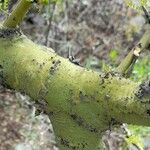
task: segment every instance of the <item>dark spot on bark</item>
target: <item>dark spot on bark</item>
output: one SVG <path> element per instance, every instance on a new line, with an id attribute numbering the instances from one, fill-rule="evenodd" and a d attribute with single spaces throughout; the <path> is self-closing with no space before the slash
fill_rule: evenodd
<path id="1" fill-rule="evenodd" d="M 70 143 L 67 139 L 60 138 L 60 143 L 65 147 L 67 147 L 71 150 L 76 150 L 80 148 L 81 148 L 80 143 L 76 143 L 78 144 L 75 146 L 71 144 Z M 83 149 L 83 146 L 82 147 Z"/>
<path id="2" fill-rule="evenodd" d="M 148 101 L 140 101 L 141 103 L 146 104 L 150 104 L 150 100 L 146 100 Z"/>
<path id="3" fill-rule="evenodd" d="M 102 86 L 102 88 L 105 88 L 105 86 Z"/>
<path id="4" fill-rule="evenodd" d="M 84 99 L 84 95 L 82 91 L 79 91 L 79 95 L 81 101 L 82 100 Z"/>
<path id="5" fill-rule="evenodd" d="M 69 148 L 69 142 L 66 140 L 62 138 L 61 139 L 60 141 L 63 146 L 64 144 L 64 146 Z"/>
<path id="6" fill-rule="evenodd" d="M 3 82 L 3 66 L 1 64 L 0 67 L 0 84 L 3 84 L 1 82 Z"/>
<path id="7" fill-rule="evenodd" d="M 100 115 L 101 114 L 97 114 L 98 118 Z"/>
<path id="8" fill-rule="evenodd" d="M 84 121 L 81 117 L 76 115 L 77 114 L 70 114 L 71 118 L 80 126 L 84 127 L 86 129 L 91 132 L 97 133 L 98 131 L 96 128 L 89 124 Z"/>
<path id="9" fill-rule="evenodd" d="M 101 73 L 101 78 L 106 79 L 110 78 L 109 77 L 109 73 L 103 73 L 102 75 Z"/>
<path id="10" fill-rule="evenodd" d="M 118 123 L 115 119 L 116 118 L 111 118 L 111 122 L 113 126 L 114 125 Z"/>
<path id="11" fill-rule="evenodd" d="M 0 29 L 0 38 L 13 38 L 15 36 L 21 36 L 22 34 L 20 29 L 18 28 L 14 28 L 16 29 Z"/>
<path id="12" fill-rule="evenodd" d="M 109 123 L 109 130 L 111 131 L 113 126 L 115 125 L 119 125 L 122 124 L 114 119 L 116 118 L 111 118 L 111 119 Z"/>
<path id="13" fill-rule="evenodd" d="M 77 116 L 76 114 L 72 114 L 70 115 L 72 119 L 76 121 L 79 126 L 81 126 L 83 123 L 84 122 L 82 118 Z"/>
<path id="14" fill-rule="evenodd" d="M 32 59 L 33 63 L 35 60 L 36 59 Z"/>
<path id="15" fill-rule="evenodd" d="M 147 113 L 150 117 L 150 109 L 149 110 L 148 108 Z"/>
<path id="16" fill-rule="evenodd" d="M 16 21 L 16 19 L 17 18 L 13 17 L 13 21 Z"/>
<path id="17" fill-rule="evenodd" d="M 102 78 L 107 79 L 112 76 L 113 77 L 121 77 L 123 76 L 119 73 L 114 71 L 110 71 L 110 72 L 103 73 L 99 76 Z"/>
<path id="18" fill-rule="evenodd" d="M 74 114 L 72 114 L 70 115 L 73 120 L 76 120 L 77 116 Z"/>
<path id="19" fill-rule="evenodd" d="M 58 59 L 55 63 L 55 65 L 57 65 L 61 63 L 60 59 L 59 61 Z"/>
<path id="20" fill-rule="evenodd" d="M 0 69 L 3 69 L 3 67 L 4 66 L 0 65 Z"/>
<path id="21" fill-rule="evenodd" d="M 51 63 L 54 64 L 55 64 L 55 60 Z"/>
<path id="22" fill-rule="evenodd" d="M 141 49 L 142 48 L 142 44 L 140 43 L 136 46 L 139 47 Z"/>
<path id="23" fill-rule="evenodd" d="M 122 75 L 119 73 L 112 71 L 109 72 L 100 74 L 99 77 L 100 75 L 100 85 L 104 84 L 105 83 L 105 79 L 106 81 L 109 77 L 111 79 L 113 77 L 119 77 L 119 81 L 120 80 L 122 79 Z M 111 80 L 110 79 L 109 84 L 111 84 Z"/>
<path id="24" fill-rule="evenodd" d="M 53 75 L 55 71 L 54 67 L 50 67 L 49 73 Z"/>
<path id="25" fill-rule="evenodd" d="M 141 84 L 140 85 L 138 90 L 135 94 L 137 97 L 141 99 L 142 98 L 145 96 L 150 96 L 150 80 L 146 81 L 145 81 Z"/>
<path id="26" fill-rule="evenodd" d="M 80 100 L 84 101 L 88 100 L 88 96 L 84 93 L 85 92 L 79 91 L 79 94 Z"/>
<path id="27" fill-rule="evenodd" d="M 150 47 L 150 43 L 147 48 L 149 51 Z"/>
<path id="28" fill-rule="evenodd" d="M 42 69 L 42 66 L 44 65 L 40 64 L 40 69 Z"/>
<path id="29" fill-rule="evenodd" d="M 55 112 L 51 111 L 47 114 L 51 116 L 55 114 L 53 113 Z"/>
<path id="30" fill-rule="evenodd" d="M 60 60 L 56 60 L 58 61 L 54 61 L 52 62 L 53 66 L 51 68 L 50 66 L 49 73 L 53 75 L 57 69 L 61 62 Z"/>
<path id="31" fill-rule="evenodd" d="M 90 127 L 90 131 L 96 133 L 99 131 L 95 128 L 91 127 Z"/>

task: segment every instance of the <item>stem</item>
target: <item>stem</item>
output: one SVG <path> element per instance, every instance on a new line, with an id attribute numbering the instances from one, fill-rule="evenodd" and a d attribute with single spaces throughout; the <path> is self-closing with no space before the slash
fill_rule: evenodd
<path id="1" fill-rule="evenodd" d="M 135 62 L 137 58 L 138 57 L 134 55 L 134 51 L 132 49 L 121 63 L 116 69 L 116 71 L 122 74 L 125 74 L 128 69 L 129 69 L 133 62 Z"/>
<path id="2" fill-rule="evenodd" d="M 3 26 L 7 28 L 16 28 L 19 23 L 20 25 L 20 23 L 27 12 L 32 3 L 31 1 L 27 0 L 20 0 L 15 7 L 11 13 L 6 19 L 3 23 Z"/>
<path id="3" fill-rule="evenodd" d="M 130 71 L 131 66 L 133 67 L 136 61 L 140 55 L 141 52 L 146 49 L 149 49 L 150 41 L 150 25 L 148 25 L 146 31 L 142 37 L 137 45 L 132 49 L 121 63 L 116 69 L 116 71 L 122 74 L 124 74 L 128 73 L 129 69 Z"/>

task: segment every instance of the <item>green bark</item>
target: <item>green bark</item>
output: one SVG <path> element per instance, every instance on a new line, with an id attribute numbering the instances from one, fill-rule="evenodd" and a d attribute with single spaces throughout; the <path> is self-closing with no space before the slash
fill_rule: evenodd
<path id="1" fill-rule="evenodd" d="M 108 129 L 111 123 L 120 123 L 122 122 L 150 126 L 150 102 L 149 96 L 142 95 L 138 99 L 137 93 L 139 90 L 139 84 L 124 78 L 119 75 L 112 72 L 108 73 L 103 73 L 95 72 L 73 64 L 68 60 L 57 55 L 52 49 L 35 44 L 24 36 L 23 35 L 15 37 L 0 38 L 0 75 L 4 84 L 16 90 L 26 93 L 35 100 L 39 99 L 43 99 L 48 102 L 47 109 L 52 122 L 59 146 L 61 150 L 95 150 L 99 149 L 99 140 L 103 132 Z"/>
<path id="2" fill-rule="evenodd" d="M 133 49 L 132 49 L 121 63 L 116 69 L 116 71 L 122 73 L 120 74 L 125 74 L 127 73 L 128 75 L 128 71 L 129 73 L 131 68 L 131 70 L 134 68 L 132 68 L 138 58 L 143 51 L 143 50 L 148 49 L 149 49 L 150 43 L 150 24 L 146 25 L 146 30 L 145 32 L 139 41 L 137 45 L 135 45 Z"/>
<path id="3" fill-rule="evenodd" d="M 16 6 L 10 14 L 5 20 L 3 24 L 4 27 L 7 28 L 16 28 L 19 23 L 20 25 L 20 23 L 30 7 L 32 3 L 32 1 L 30 0 L 19 0 Z"/>

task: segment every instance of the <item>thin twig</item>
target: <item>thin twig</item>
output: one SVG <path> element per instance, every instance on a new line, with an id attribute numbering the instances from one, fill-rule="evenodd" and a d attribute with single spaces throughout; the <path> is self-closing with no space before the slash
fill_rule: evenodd
<path id="1" fill-rule="evenodd" d="M 143 50 L 148 49 L 150 48 L 149 45 L 150 47 L 150 24 L 149 26 L 148 24 L 147 29 L 139 42 L 128 54 L 125 58 L 116 69 L 116 71 L 124 75 L 128 74 L 129 76 L 129 70 L 131 73 L 131 65 L 133 70 L 133 67 L 136 61 L 139 57 Z"/>

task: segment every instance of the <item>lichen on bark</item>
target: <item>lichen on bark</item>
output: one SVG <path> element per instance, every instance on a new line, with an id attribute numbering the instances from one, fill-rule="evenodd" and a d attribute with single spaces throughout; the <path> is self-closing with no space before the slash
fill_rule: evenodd
<path id="1" fill-rule="evenodd" d="M 142 103 L 136 94 L 139 88 L 139 84 L 124 78 L 119 74 L 112 72 L 101 73 L 86 69 L 72 63 L 68 60 L 57 55 L 52 49 L 35 44 L 23 35 L 4 37 L 0 37 L 0 46 L 1 44 L 0 55 L 1 77 L 4 85 L 6 85 L 18 91 L 28 94 L 33 100 L 44 99 L 48 103 L 46 111 L 49 115 L 52 122 L 59 146 L 61 150 L 79 149 L 84 149 L 88 150 L 95 149 L 99 149 L 99 139 L 105 130 L 109 128 L 112 121 L 118 124 L 122 122 L 143 125 L 150 125 L 150 117 L 149 112 L 150 106 L 149 101 L 149 97 L 144 97 L 145 103 Z"/>

